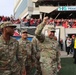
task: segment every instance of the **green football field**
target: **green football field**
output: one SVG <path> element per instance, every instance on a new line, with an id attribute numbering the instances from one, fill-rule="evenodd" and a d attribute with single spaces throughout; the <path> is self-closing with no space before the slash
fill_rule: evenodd
<path id="1" fill-rule="evenodd" d="M 59 72 L 58 75 L 76 75 L 76 64 L 72 63 L 74 62 L 74 59 L 72 58 L 61 58 L 61 62 L 62 68 Z"/>

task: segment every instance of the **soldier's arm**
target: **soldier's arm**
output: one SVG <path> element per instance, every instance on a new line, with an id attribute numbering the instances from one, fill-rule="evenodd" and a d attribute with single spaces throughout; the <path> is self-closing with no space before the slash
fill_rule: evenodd
<path id="1" fill-rule="evenodd" d="M 22 56 L 22 61 L 24 65 L 26 60 L 27 54 L 27 53 L 26 49 L 25 49 L 23 44 L 19 44 L 19 50 L 20 54 L 19 52 L 18 55 L 19 59 L 21 59 L 20 57 Z"/>
<path id="2" fill-rule="evenodd" d="M 61 48 L 60 50 L 60 45 L 58 43 L 57 54 L 57 58 L 58 70 L 62 69 L 61 68 L 61 61 L 60 56 L 61 56 L 60 52 Z"/>
<path id="3" fill-rule="evenodd" d="M 38 52 L 38 42 L 37 44 L 38 40 L 35 36 L 32 40 L 33 47 L 32 54 L 33 52 L 32 57 L 34 62 L 35 61 L 36 63 L 37 59 L 36 56 Z"/>
<path id="4" fill-rule="evenodd" d="M 35 37 L 32 39 L 33 49 L 33 50 L 34 55 L 37 51 L 37 39 Z"/>
<path id="5" fill-rule="evenodd" d="M 32 43 L 30 42 L 28 42 L 27 49 L 28 47 L 27 52 L 28 57 L 30 57 L 32 52 Z"/>
<path id="6" fill-rule="evenodd" d="M 40 58 L 40 53 L 39 42 L 37 38 L 35 36 L 32 40 L 33 46 L 33 53 L 35 56 L 36 60 Z"/>
<path id="7" fill-rule="evenodd" d="M 24 59 L 22 54 L 21 45 L 20 47 L 18 42 L 17 47 L 17 52 L 16 53 L 17 59 L 21 67 L 21 73 L 26 73 L 25 66 L 25 59 Z"/>
<path id="8" fill-rule="evenodd" d="M 38 24 L 37 28 L 35 32 L 36 37 L 38 38 L 39 36 L 39 38 L 42 37 L 41 33 L 44 27 L 45 26 L 48 19 L 48 17 L 46 17 L 42 20 L 44 21 L 39 25 Z"/>
<path id="9" fill-rule="evenodd" d="M 24 64 L 24 61 L 22 52 L 21 48 L 22 49 L 20 45 L 19 46 L 19 42 L 18 44 L 17 48 L 18 46 L 17 51 L 17 57 L 19 64 L 20 62 L 21 68 Z"/>
<path id="10" fill-rule="evenodd" d="M 35 33 L 36 36 L 40 36 L 43 29 L 45 25 L 45 23 L 43 22 L 37 26 Z"/>

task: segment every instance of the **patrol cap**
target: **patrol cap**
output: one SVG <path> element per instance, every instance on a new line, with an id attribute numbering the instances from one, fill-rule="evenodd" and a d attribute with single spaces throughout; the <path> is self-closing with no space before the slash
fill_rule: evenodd
<path id="1" fill-rule="evenodd" d="M 21 29 L 21 33 L 25 33 L 23 32 L 27 33 L 27 29 L 23 29 L 22 31 Z"/>
<path id="2" fill-rule="evenodd" d="M 48 27 L 48 30 L 55 32 L 55 27 Z"/>
<path id="3" fill-rule="evenodd" d="M 10 26 L 16 28 L 16 25 L 12 24 L 12 22 L 8 21 L 6 22 L 2 22 L 0 25 L 1 30 L 2 28 Z"/>

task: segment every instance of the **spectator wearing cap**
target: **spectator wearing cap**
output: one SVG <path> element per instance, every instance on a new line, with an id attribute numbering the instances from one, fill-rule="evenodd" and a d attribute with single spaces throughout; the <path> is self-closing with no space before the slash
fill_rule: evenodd
<path id="1" fill-rule="evenodd" d="M 10 22 L 4 22 L 0 24 L 0 27 L 2 31 L 2 35 L 0 37 L 0 75 L 22 75 L 21 72 L 21 67 L 23 67 L 23 60 L 21 56 L 21 53 L 19 49 L 19 44 L 17 40 L 11 37 L 12 35 L 13 37 L 14 29 L 15 28 L 17 27 Z"/>
<path id="2" fill-rule="evenodd" d="M 26 75 L 31 75 L 31 73 L 32 67 L 31 69 L 32 65 L 32 54 L 31 56 L 32 50 L 32 43 L 27 39 L 28 37 L 28 33 L 27 29 L 23 29 L 25 30 L 21 30 L 21 37 L 19 41 L 20 49 L 22 52 L 21 51 L 22 55 L 22 56 L 24 60 L 24 64 L 26 71 Z"/>
<path id="3" fill-rule="evenodd" d="M 76 19 L 72 25 L 72 28 L 76 28 Z"/>
<path id="4" fill-rule="evenodd" d="M 52 27 L 48 28 L 48 37 L 43 37 L 42 40 L 44 41 L 39 41 L 42 39 L 38 39 L 43 36 L 42 33 L 41 33 L 47 22 L 48 18 L 49 17 L 44 17 L 43 22 L 37 26 L 37 28 L 35 32 L 35 35 L 39 42 L 38 47 L 40 50 L 40 55 L 39 59 L 42 73 L 42 75 L 57 75 L 57 70 L 58 72 L 61 68 L 60 59 L 60 48 L 59 44 L 55 38 L 54 39 L 55 34 L 54 36 L 55 32 L 55 28 L 53 27 L 54 28 L 50 28 Z"/>

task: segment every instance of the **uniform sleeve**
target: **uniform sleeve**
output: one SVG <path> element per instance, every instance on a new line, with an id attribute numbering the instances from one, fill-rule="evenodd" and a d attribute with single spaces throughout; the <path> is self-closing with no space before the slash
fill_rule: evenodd
<path id="1" fill-rule="evenodd" d="M 45 23 L 43 21 L 41 24 L 37 26 L 37 28 L 35 32 L 36 37 L 39 41 L 43 41 L 44 39 L 44 35 L 42 34 L 41 33 L 45 25 Z"/>
<path id="2" fill-rule="evenodd" d="M 32 40 L 33 48 L 33 53 L 35 54 L 37 52 L 37 48 L 36 50 L 37 46 L 37 42 L 35 38 L 35 36 Z"/>
<path id="3" fill-rule="evenodd" d="M 20 54 L 19 52 L 19 58 L 22 57 L 22 61 L 24 65 L 26 60 L 27 54 L 26 56 L 27 51 L 25 50 L 23 45 L 20 44 L 19 46 L 19 50 Z"/>
<path id="4" fill-rule="evenodd" d="M 32 39 L 33 47 L 33 53 L 34 57 L 32 58 L 36 59 L 34 58 L 39 59 L 40 57 L 40 51 L 41 49 L 39 47 L 39 42 L 37 38 L 36 37 Z"/>
<path id="5" fill-rule="evenodd" d="M 18 42 L 17 51 L 17 57 L 18 61 L 22 68 L 24 65 L 24 61 L 21 48 L 19 45 L 19 44 Z"/>
<path id="6" fill-rule="evenodd" d="M 36 60 L 37 48 L 37 40 L 35 36 L 32 40 L 33 48 L 32 52 L 32 56 L 34 63 L 37 59 Z"/>
<path id="7" fill-rule="evenodd" d="M 61 49 L 59 44 L 58 43 L 57 54 L 57 63 L 60 64 L 61 64 L 61 62 L 60 55 L 61 57 L 60 51 Z"/>
<path id="8" fill-rule="evenodd" d="M 32 49 L 33 47 L 31 42 L 28 42 L 26 45 L 27 55 L 30 56 L 31 56 L 32 52 Z"/>

